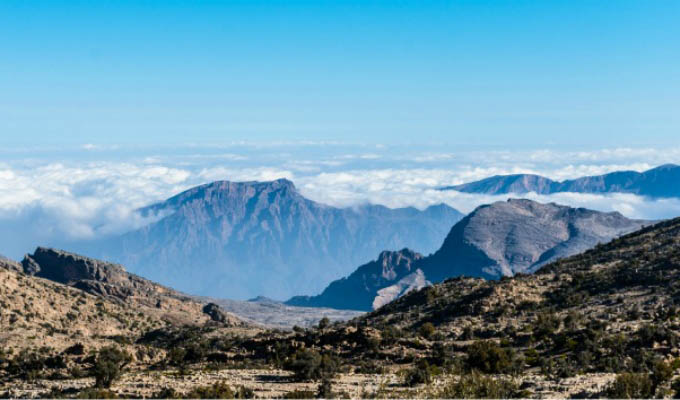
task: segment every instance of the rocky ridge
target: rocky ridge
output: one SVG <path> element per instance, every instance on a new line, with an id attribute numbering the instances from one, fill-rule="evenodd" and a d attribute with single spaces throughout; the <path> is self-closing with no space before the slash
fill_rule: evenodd
<path id="1" fill-rule="evenodd" d="M 680 179 L 680 166 L 668 164 L 642 172 L 630 171 L 622 171 L 596 176 L 591 176 L 558 182 L 545 177 L 529 174 L 500 175 L 464 184 L 444 187 L 440 190 L 452 190 L 469 193 L 476 193 L 493 195 L 506 194 L 523 194 L 530 193 L 547 194 L 564 192 L 587 193 L 629 193 L 656 198 L 665 198 L 680 197 L 680 190 L 675 183 Z"/>

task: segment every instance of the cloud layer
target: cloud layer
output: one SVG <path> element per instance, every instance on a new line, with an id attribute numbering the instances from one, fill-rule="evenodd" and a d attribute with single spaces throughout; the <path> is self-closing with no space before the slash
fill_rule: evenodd
<path id="1" fill-rule="evenodd" d="M 620 170 L 645 170 L 660 164 L 680 160 L 680 149 L 606 149 L 588 152 L 544 150 L 524 151 L 456 151 L 428 148 L 396 148 L 388 146 L 356 146 L 328 143 L 286 144 L 256 147 L 241 143 L 232 146 L 218 147 L 134 151 L 134 156 L 119 159 L 132 151 L 114 146 L 104 149 L 87 145 L 79 151 L 89 154 L 96 153 L 95 158 L 76 153 L 70 156 L 44 155 L 38 158 L 17 156 L 0 164 L 0 253 L 16 258 L 37 245 L 58 245 L 70 240 L 88 239 L 135 229 L 150 222 L 133 211 L 139 207 L 160 201 L 192 186 L 217 180 L 241 181 L 286 178 L 293 180 L 302 193 L 313 200 L 336 206 L 349 206 L 369 202 L 395 207 L 415 206 L 421 208 L 444 202 L 464 212 L 469 212 L 479 205 L 506 199 L 511 196 L 491 196 L 437 191 L 437 187 L 462 183 L 500 174 L 517 173 L 535 173 L 559 180 Z M 652 200 L 629 194 L 594 195 L 590 194 L 560 193 L 552 195 L 529 194 L 524 197 L 543 202 L 551 202 L 606 211 L 618 211 L 631 218 L 661 219 L 680 215 L 680 199 Z"/>

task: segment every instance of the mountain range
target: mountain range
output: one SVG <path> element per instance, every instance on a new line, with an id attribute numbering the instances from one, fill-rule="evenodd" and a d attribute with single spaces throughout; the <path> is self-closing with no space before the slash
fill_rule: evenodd
<path id="1" fill-rule="evenodd" d="M 558 182 L 542 176 L 527 174 L 503 175 L 495 176 L 469 183 L 441 188 L 441 190 L 453 190 L 461 192 L 496 195 L 501 194 L 524 194 L 532 192 L 539 194 L 547 194 L 563 192 L 590 193 L 630 193 L 653 198 L 665 198 L 680 197 L 680 185 L 676 185 L 680 180 L 680 166 L 668 164 L 642 172 L 630 171 L 620 171 L 597 176 L 591 176 Z"/>
<path id="2" fill-rule="evenodd" d="M 528 200 L 510 200 L 479 207 L 453 227 L 438 252 L 426 257 L 407 249 L 396 252 L 382 252 L 377 260 L 363 265 L 347 277 L 333 282 L 318 296 L 297 296 L 290 299 L 287 304 L 299 306 L 316 306 L 365 310 L 375 309 L 413 290 L 454 277 L 463 276 L 495 279 L 520 273 L 532 273 L 549 262 L 579 253 L 619 236 L 639 229 L 649 222 L 628 219 L 616 212 L 606 213 L 554 204 L 544 204 Z"/>
<path id="3" fill-rule="evenodd" d="M 220 181 L 193 188 L 160 203 L 141 209 L 141 215 L 162 217 L 155 222 L 134 231 L 118 236 L 70 246 L 74 250 L 95 258 L 110 260 L 124 265 L 137 274 L 188 293 L 219 298 L 245 299 L 264 294 L 273 298 L 285 299 L 295 294 L 318 292 L 333 280 L 351 272 L 356 265 L 367 261 L 382 250 L 409 247 L 425 253 L 434 252 L 453 224 L 463 218 L 461 213 L 443 204 L 430 207 L 422 211 L 414 208 L 391 209 L 383 206 L 369 205 L 347 208 L 337 208 L 315 202 L 302 196 L 291 181 L 282 179 L 269 182 L 234 182 Z"/>

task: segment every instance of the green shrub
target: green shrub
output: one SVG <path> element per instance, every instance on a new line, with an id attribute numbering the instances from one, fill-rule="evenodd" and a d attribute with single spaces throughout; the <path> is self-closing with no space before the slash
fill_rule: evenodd
<path id="1" fill-rule="evenodd" d="M 652 380 L 648 374 L 640 373 L 624 373 L 617 375 L 615 381 L 610 384 L 605 391 L 607 397 L 621 399 L 646 398 L 652 398 L 654 394 L 654 386 Z"/>
<path id="2" fill-rule="evenodd" d="M 419 329 L 419 334 L 424 338 L 428 339 L 433 336 L 436 331 L 435 327 L 434 326 L 431 322 L 425 322 Z"/>
<path id="3" fill-rule="evenodd" d="M 122 374 L 125 366 L 131 361 L 131 357 L 128 353 L 113 346 L 101 348 L 98 354 L 93 370 L 93 374 L 95 378 L 95 384 L 97 388 L 109 388 L 115 380 L 117 380 Z"/>
<path id="4" fill-rule="evenodd" d="M 326 329 L 330 324 L 330 320 L 326 317 L 324 317 L 319 321 L 318 326 L 319 330 L 322 330 Z"/>
<path id="5" fill-rule="evenodd" d="M 250 399 L 255 397 L 252 389 L 240 387 L 235 391 L 228 385 L 222 381 L 209 386 L 197 387 L 193 389 L 182 397 L 189 399 Z"/>
<path id="6" fill-rule="evenodd" d="M 408 370 L 404 378 L 404 383 L 408 386 L 412 387 L 421 384 L 427 384 L 431 383 L 431 378 L 432 376 L 429 363 L 425 360 L 420 360 L 413 368 Z"/>
<path id="7" fill-rule="evenodd" d="M 311 399 L 315 397 L 315 393 L 311 391 L 297 390 L 293 390 L 295 391 L 288 392 L 283 395 L 284 400 L 285 399 Z"/>
<path id="8" fill-rule="evenodd" d="M 527 397 L 527 393 L 519 391 L 517 384 L 509 380 L 489 377 L 476 372 L 462 376 L 459 379 L 448 382 L 440 391 L 435 394 L 437 398 L 460 399 L 487 399 L 518 398 Z"/>
<path id="9" fill-rule="evenodd" d="M 339 360 L 334 356 L 327 354 L 322 355 L 314 350 L 300 349 L 290 358 L 284 364 L 284 369 L 294 372 L 294 378 L 299 381 L 303 381 L 327 379 L 331 379 L 339 372 L 340 364 Z"/>
<path id="10" fill-rule="evenodd" d="M 467 365 L 470 370 L 477 370 L 484 373 L 494 374 L 503 373 L 509 373 L 513 372 L 513 367 L 514 355 L 510 349 L 506 349 L 499 346 L 494 341 L 477 341 L 467 347 Z"/>

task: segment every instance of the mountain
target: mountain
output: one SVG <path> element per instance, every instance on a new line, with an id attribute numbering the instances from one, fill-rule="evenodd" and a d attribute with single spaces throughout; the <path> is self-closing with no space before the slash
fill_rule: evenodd
<path id="1" fill-rule="evenodd" d="M 381 206 L 371 205 L 349 208 L 335 208 L 306 199 L 296 189 L 292 182 L 282 179 L 269 182 L 216 182 L 191 189 L 160 203 L 142 209 L 141 214 L 148 216 L 163 216 L 157 222 L 120 236 L 76 247 L 80 252 L 126 265 L 133 271 L 148 278 L 193 294 L 221 298 L 247 299 L 263 294 L 275 298 L 287 298 L 294 294 L 318 292 L 332 280 L 351 272 L 352 267 L 370 259 L 381 250 L 411 247 L 427 253 L 435 250 L 452 225 L 463 217 L 459 212 L 445 205 L 432 206 L 422 211 L 412 208 L 391 209 Z"/>
<path id="2" fill-rule="evenodd" d="M 517 381 L 515 388 L 529 391 L 514 395 L 525 398 L 650 398 L 668 393 L 672 384 L 675 398 L 680 394 L 670 364 L 675 356 L 680 330 L 677 320 L 680 273 L 680 218 L 651 226 L 614 240 L 583 253 L 551 263 L 533 274 L 492 281 L 475 278 L 455 278 L 409 294 L 350 323 L 363 328 L 364 332 L 379 330 L 383 337 L 417 337 L 426 344 L 412 349 L 401 340 L 381 347 L 382 354 L 416 354 L 436 365 L 450 359 L 462 360 L 462 370 L 493 374 L 512 373 Z M 473 395 L 452 384 L 449 391 L 436 396 L 443 398 L 479 397 L 486 394 Z M 663 377 L 653 370 L 661 366 L 670 372 Z M 533 379 L 539 369 L 547 381 Z M 339 335 L 344 325 L 326 336 Z M 337 338 L 338 348 L 346 337 Z"/>
<path id="3" fill-rule="evenodd" d="M 21 262 L 22 272 L 26 275 L 45 279 L 81 290 L 92 295 L 138 310 L 146 310 L 159 315 L 160 319 L 176 324 L 197 324 L 207 318 L 202 303 L 182 293 L 127 272 L 123 266 L 51 248 L 38 247 L 33 254 L 27 254 Z M 233 326 L 243 325 L 237 317 L 224 313 L 223 323 Z"/>
<path id="4" fill-rule="evenodd" d="M 147 331 L 162 328 L 191 326 L 196 328 L 207 327 L 211 329 L 241 329 L 252 326 L 222 310 L 223 319 L 219 323 L 207 312 L 205 304 L 173 290 L 128 273 L 120 266 L 54 249 L 39 248 L 32 254 L 26 255 L 21 264 L 15 262 L 10 269 L 4 263 L 0 269 L 0 342 L 2 349 L 29 350 L 44 349 L 61 351 L 70 346 L 83 344 L 88 351 L 110 344 L 130 344 Z M 138 360 L 142 359 L 142 353 L 137 353 Z M 0 366 L 0 376 L 4 370 Z"/>
<path id="5" fill-rule="evenodd" d="M 680 166 L 668 164 L 641 173 L 634 171 L 621 171 L 598 176 L 592 176 L 558 182 L 541 176 L 526 174 L 496 176 L 465 184 L 441 188 L 441 190 L 452 190 L 469 193 L 491 194 L 492 195 L 513 193 L 522 194 L 533 192 L 540 194 L 548 194 L 562 192 L 591 193 L 630 193 L 653 198 L 665 198 L 680 197 L 680 187 L 676 184 L 680 179 Z"/>
<path id="6" fill-rule="evenodd" d="M 299 296 L 291 298 L 286 304 L 301 306 L 318 306 L 362 310 L 375 309 L 413 289 L 426 286 L 427 282 L 438 282 L 457 276 L 468 276 L 495 279 L 520 273 L 532 273 L 550 261 L 579 253 L 618 236 L 641 228 L 646 222 L 627 219 L 617 212 L 607 213 L 552 204 L 543 204 L 528 200 L 512 200 L 479 207 L 454 226 L 437 252 L 427 257 L 423 257 L 409 250 L 382 253 L 377 261 L 363 265 L 348 277 L 333 282 L 319 296 Z"/>
<path id="7" fill-rule="evenodd" d="M 385 251 L 381 253 L 378 259 L 361 266 L 354 272 L 347 277 L 334 281 L 319 296 L 296 296 L 287 301 L 286 304 L 297 306 L 318 307 L 328 307 L 337 309 L 360 310 L 369 310 L 391 300 L 412 289 L 419 289 L 427 284 L 424 280 L 417 279 L 423 272 L 414 268 L 415 261 L 423 260 L 423 256 L 408 249 L 404 249 L 400 251 Z"/>

